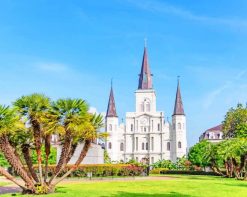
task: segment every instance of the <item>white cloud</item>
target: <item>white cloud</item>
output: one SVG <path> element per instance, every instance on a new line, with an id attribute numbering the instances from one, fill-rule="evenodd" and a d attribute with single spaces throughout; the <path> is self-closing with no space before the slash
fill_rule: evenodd
<path id="1" fill-rule="evenodd" d="M 203 106 L 206 110 L 207 109 L 211 106 L 218 96 L 224 99 L 223 92 L 228 91 L 228 93 L 232 94 L 234 90 L 235 91 L 242 92 L 239 90 L 243 88 L 242 87 L 241 84 L 238 83 L 241 78 L 244 77 L 247 72 L 247 70 L 242 70 L 244 71 L 239 72 L 235 78 L 230 81 L 226 81 L 223 85 L 212 91 L 207 95 L 204 101 Z"/>
<path id="2" fill-rule="evenodd" d="M 143 9 L 152 12 L 159 12 L 163 13 L 170 14 L 186 19 L 191 20 L 213 24 L 219 24 L 234 27 L 247 27 L 247 20 L 240 19 L 236 18 L 227 18 L 215 17 L 200 15 L 198 15 L 194 13 L 189 10 L 171 5 L 166 3 L 153 0 L 142 1 L 130 0 L 131 3 L 140 9 Z"/>
<path id="3" fill-rule="evenodd" d="M 45 71 L 52 72 L 63 72 L 68 70 L 68 66 L 64 64 L 56 63 L 39 63 L 36 65 L 38 69 Z"/>

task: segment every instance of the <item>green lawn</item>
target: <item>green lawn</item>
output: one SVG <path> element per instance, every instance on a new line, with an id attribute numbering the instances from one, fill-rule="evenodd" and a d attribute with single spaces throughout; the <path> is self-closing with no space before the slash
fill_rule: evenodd
<path id="1" fill-rule="evenodd" d="M 173 196 L 190 197 L 203 196 L 207 197 L 211 196 L 218 197 L 216 196 L 222 197 L 226 196 L 233 197 L 233 196 L 242 197 L 247 196 L 247 182 L 239 181 L 232 179 L 228 179 L 219 177 L 203 176 L 194 176 L 172 175 L 174 179 L 168 180 L 155 180 L 121 181 L 116 181 L 112 182 L 108 181 L 100 182 L 87 182 L 83 181 L 80 183 L 74 183 L 60 184 L 56 193 L 48 196 L 55 197 L 65 197 L 70 196 L 75 197 L 79 196 L 92 197 L 120 197 L 124 196 L 129 197 L 135 196 L 150 197 Z M 8 195 L 1 195 L 4 197 L 11 196 L 10 194 Z M 38 196 L 41 197 L 42 195 Z"/>

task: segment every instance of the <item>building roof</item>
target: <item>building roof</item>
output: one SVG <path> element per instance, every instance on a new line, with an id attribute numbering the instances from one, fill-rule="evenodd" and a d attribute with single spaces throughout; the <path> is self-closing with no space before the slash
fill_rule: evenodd
<path id="1" fill-rule="evenodd" d="M 113 91 L 112 84 L 111 86 L 110 94 L 109 98 L 107 110 L 106 117 L 118 117 L 116 112 L 115 101 Z"/>
<path id="2" fill-rule="evenodd" d="M 141 72 L 139 76 L 139 80 L 138 89 L 152 89 L 152 76 L 149 65 L 148 60 L 147 49 L 145 45 L 144 50 L 144 51 L 142 63 Z"/>
<path id="3" fill-rule="evenodd" d="M 180 82 L 178 78 L 178 80 L 177 89 L 175 102 L 173 115 L 185 115 L 183 105 L 182 98 L 180 90 Z"/>
<path id="4" fill-rule="evenodd" d="M 209 129 L 205 130 L 208 131 L 222 131 L 222 127 L 223 127 L 221 123 L 220 125 L 218 125 Z"/>

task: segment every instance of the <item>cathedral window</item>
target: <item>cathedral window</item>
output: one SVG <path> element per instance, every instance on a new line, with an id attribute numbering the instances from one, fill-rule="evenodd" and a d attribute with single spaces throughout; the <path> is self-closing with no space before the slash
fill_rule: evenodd
<path id="1" fill-rule="evenodd" d="M 179 140 L 178 144 L 178 148 L 182 148 L 181 142 Z"/>
<path id="2" fill-rule="evenodd" d="M 151 137 L 151 149 L 153 152 L 154 148 L 154 137 Z"/>
<path id="3" fill-rule="evenodd" d="M 112 131 L 112 124 L 109 124 L 109 131 Z"/>
<path id="4" fill-rule="evenodd" d="M 181 130 L 181 123 L 178 123 L 178 129 Z"/>
<path id="5" fill-rule="evenodd" d="M 153 130 L 153 119 L 152 121 L 152 132 Z"/>
<path id="6" fill-rule="evenodd" d="M 136 137 L 136 151 L 138 151 L 138 137 Z"/>
<path id="7" fill-rule="evenodd" d="M 124 151 L 124 143 L 120 143 L 120 151 Z"/>
<path id="8" fill-rule="evenodd" d="M 170 151 L 170 142 L 167 142 L 167 150 Z"/>
<path id="9" fill-rule="evenodd" d="M 146 149 L 145 148 L 144 146 L 146 145 L 143 143 L 142 144 L 142 150 Z"/>
<path id="10" fill-rule="evenodd" d="M 144 132 L 146 132 L 146 127 L 144 127 Z"/>
<path id="11" fill-rule="evenodd" d="M 175 127 L 175 123 L 173 123 L 173 127 L 174 131 L 176 128 Z"/>
<path id="12" fill-rule="evenodd" d="M 131 124 L 131 131 L 133 131 L 133 124 Z"/>
<path id="13" fill-rule="evenodd" d="M 157 129 L 159 132 L 160 130 L 160 124 L 158 122 Z"/>
<path id="14" fill-rule="evenodd" d="M 148 150 L 148 141 L 146 144 L 146 150 Z"/>
<path id="15" fill-rule="evenodd" d="M 144 112 L 144 105 L 143 102 L 140 106 L 141 112 Z"/>
<path id="16" fill-rule="evenodd" d="M 112 143 L 110 141 L 108 144 L 108 148 L 111 149 L 112 149 Z"/>
<path id="17" fill-rule="evenodd" d="M 146 111 L 149 112 L 150 112 L 150 103 L 147 103 L 146 106 Z"/>

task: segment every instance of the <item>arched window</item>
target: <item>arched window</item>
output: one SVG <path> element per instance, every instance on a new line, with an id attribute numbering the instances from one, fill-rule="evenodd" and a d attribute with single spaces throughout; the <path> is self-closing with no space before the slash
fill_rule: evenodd
<path id="1" fill-rule="evenodd" d="M 148 150 L 148 141 L 146 144 L 146 150 Z"/>
<path id="2" fill-rule="evenodd" d="M 142 144 L 142 150 L 146 149 L 145 148 L 144 146 L 146 145 L 143 143 Z"/>
<path id="3" fill-rule="evenodd" d="M 140 105 L 141 112 L 144 112 L 144 104 L 143 103 L 141 104 Z"/>
<path id="4" fill-rule="evenodd" d="M 181 148 L 182 146 L 180 140 L 178 143 L 178 148 Z"/>
<path id="5" fill-rule="evenodd" d="M 181 130 L 181 123 L 178 123 L 178 129 Z"/>
<path id="6" fill-rule="evenodd" d="M 124 143 L 120 143 L 120 151 L 124 151 Z"/>
<path id="7" fill-rule="evenodd" d="M 150 112 L 150 103 L 148 103 L 150 102 L 146 103 L 146 111 L 149 112 Z"/>
<path id="8" fill-rule="evenodd" d="M 133 131 L 133 124 L 131 124 L 131 131 Z"/>
<path id="9" fill-rule="evenodd" d="M 108 148 L 111 149 L 112 149 L 112 143 L 110 141 L 108 144 Z"/>
<path id="10" fill-rule="evenodd" d="M 160 130 L 160 124 L 158 122 L 157 129 L 159 132 Z"/>
<path id="11" fill-rule="evenodd" d="M 167 142 L 167 150 L 170 151 L 170 142 Z"/>
<path id="12" fill-rule="evenodd" d="M 109 131 L 112 131 L 112 124 L 109 124 Z"/>

